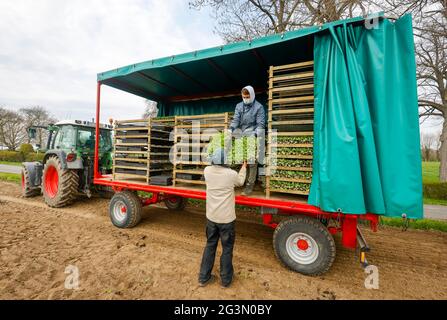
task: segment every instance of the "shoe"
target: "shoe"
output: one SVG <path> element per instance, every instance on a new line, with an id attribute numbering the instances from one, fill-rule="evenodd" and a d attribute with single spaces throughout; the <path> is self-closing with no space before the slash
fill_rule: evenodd
<path id="1" fill-rule="evenodd" d="M 226 288 L 230 287 L 230 286 L 232 283 L 233 279 L 232 279 L 228 282 L 223 282 L 222 280 L 221 285 L 222 288 Z"/>
<path id="2" fill-rule="evenodd" d="M 210 283 L 214 281 L 215 277 L 214 275 L 211 275 L 209 279 L 203 282 L 199 281 L 199 287 L 204 287 Z"/>

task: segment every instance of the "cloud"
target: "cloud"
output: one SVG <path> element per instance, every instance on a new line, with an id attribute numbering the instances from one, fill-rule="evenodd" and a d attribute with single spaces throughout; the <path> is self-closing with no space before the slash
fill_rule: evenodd
<path id="1" fill-rule="evenodd" d="M 177 0 L 162 1 L 134 0 L 96 0 L 92 1 L 78 0 L 63 1 L 59 0 L 15 0 L 0 2 L 0 105 L 15 108 L 33 105 L 41 105 L 46 107 L 58 118 L 72 118 L 89 119 L 93 116 L 96 96 L 96 74 L 110 69 L 151 59 L 218 45 L 222 42 L 212 31 L 213 22 L 208 12 L 189 10 L 187 1 Z M 102 119 L 135 117 L 140 115 L 144 107 L 143 99 L 103 86 L 102 102 L 103 108 Z"/>

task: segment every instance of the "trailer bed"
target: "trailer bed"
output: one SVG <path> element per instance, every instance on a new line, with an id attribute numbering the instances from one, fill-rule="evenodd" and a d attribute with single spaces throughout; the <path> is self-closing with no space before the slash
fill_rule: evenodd
<path id="1" fill-rule="evenodd" d="M 166 195 L 171 195 L 180 196 L 186 198 L 200 199 L 205 200 L 206 196 L 205 185 L 200 185 L 178 184 L 175 186 L 160 186 L 147 184 L 143 178 L 139 178 L 113 179 L 111 175 L 105 175 L 100 178 L 95 179 L 94 183 L 100 185 L 108 186 L 118 190 L 122 190 L 127 189 L 148 192 L 153 192 L 162 193 Z M 308 204 L 306 197 L 297 195 L 285 194 L 280 194 L 276 193 L 267 198 L 264 192 L 255 190 L 251 196 L 241 196 L 242 189 L 236 189 L 236 204 L 257 207 L 270 208 L 288 211 L 298 211 L 303 213 L 320 214 L 326 213 L 319 208 Z"/>

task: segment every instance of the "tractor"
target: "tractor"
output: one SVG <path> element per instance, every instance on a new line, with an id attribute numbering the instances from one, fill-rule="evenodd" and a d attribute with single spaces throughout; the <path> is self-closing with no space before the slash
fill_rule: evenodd
<path id="1" fill-rule="evenodd" d="M 42 149 L 45 154 L 42 162 L 22 162 L 22 173 L 21 177 L 22 193 L 24 197 L 31 197 L 43 194 L 45 202 L 48 206 L 57 208 L 69 205 L 81 194 L 91 197 L 93 192 L 103 195 L 110 191 L 93 185 L 93 173 L 95 142 L 95 123 L 77 120 L 68 120 L 52 124 L 47 127 L 35 126 L 28 128 L 28 134 L 31 139 L 35 139 L 37 129 L 43 129 L 48 130 L 48 137 L 46 148 Z M 99 169 L 103 175 L 112 172 L 112 125 L 100 125 L 99 156 Z"/>

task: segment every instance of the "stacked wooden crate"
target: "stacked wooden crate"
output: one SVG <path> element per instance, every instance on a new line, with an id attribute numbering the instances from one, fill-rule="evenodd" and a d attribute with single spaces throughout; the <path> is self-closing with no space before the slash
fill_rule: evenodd
<path id="1" fill-rule="evenodd" d="M 284 193 L 308 196 L 312 177 L 313 143 L 314 103 L 313 61 L 269 67 L 268 132 L 266 179 L 266 196 L 270 197 L 270 193 Z"/>
<path id="2" fill-rule="evenodd" d="M 174 185 L 181 183 L 186 184 L 204 185 L 203 173 L 204 169 L 210 163 L 205 159 L 206 153 L 204 147 L 208 146 L 209 138 L 217 133 L 228 129 L 230 122 L 229 113 L 221 113 L 217 114 L 209 114 L 190 116 L 175 116 L 174 140 L 175 144 L 173 161 L 174 165 L 173 172 L 173 177 Z"/>
<path id="3" fill-rule="evenodd" d="M 113 171 L 113 179 L 127 179 L 129 178 L 142 180 L 143 178 L 149 185 L 151 176 L 172 172 L 172 166 L 169 159 L 169 153 L 174 142 L 169 140 L 170 134 L 173 129 L 174 121 L 174 117 L 161 118 L 115 121 L 114 132 L 114 148 Z"/>

